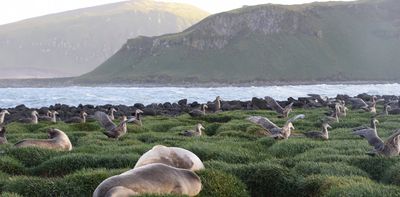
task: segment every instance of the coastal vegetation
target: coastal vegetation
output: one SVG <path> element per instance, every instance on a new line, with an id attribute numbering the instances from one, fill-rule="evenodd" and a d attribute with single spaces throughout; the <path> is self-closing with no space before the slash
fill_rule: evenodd
<path id="1" fill-rule="evenodd" d="M 338 123 L 331 124 L 330 139 L 326 141 L 307 139 L 302 134 L 309 131 L 320 130 L 320 119 L 326 113 L 326 109 L 305 109 L 295 108 L 292 114 L 305 114 L 306 118 L 296 122 L 294 132 L 288 140 L 277 141 L 265 135 L 265 131 L 259 126 L 247 121 L 246 118 L 253 115 L 267 117 L 278 125 L 282 125 L 286 121 L 277 117 L 275 112 L 267 110 L 245 110 L 222 112 L 194 118 L 186 114 L 175 116 L 143 116 L 143 126 L 128 124 L 128 133 L 118 140 L 108 139 L 102 132 L 100 125 L 96 122 L 74 124 L 42 122 L 36 125 L 17 123 L 13 122 L 7 125 L 7 138 L 10 144 L 0 145 L 0 196 L 90 196 L 99 183 L 109 177 L 123 172 L 134 167 L 138 157 L 158 144 L 185 148 L 193 152 L 204 162 L 206 169 L 198 172 L 203 184 L 203 188 L 199 196 L 362 196 L 400 196 L 400 157 L 372 157 L 364 154 L 372 149 L 365 140 L 352 134 L 350 129 L 363 125 L 368 125 L 372 115 L 361 110 L 352 110 Z M 65 132 L 69 137 L 73 146 L 72 151 L 68 152 L 34 148 L 16 148 L 12 145 L 23 138 L 46 138 L 46 131 L 50 128 L 57 128 Z M 391 135 L 396 129 L 400 128 L 399 115 L 379 116 L 378 134 L 384 139 Z M 178 134 L 192 127 L 200 122 L 205 128 L 204 133 L 201 137 L 185 137 Z"/>
<path id="2" fill-rule="evenodd" d="M 153 83 L 160 84 L 171 83 L 175 84 L 190 83 L 206 83 L 217 82 L 237 84 L 255 82 L 295 82 L 299 81 L 318 82 L 341 81 L 380 81 L 397 80 L 400 76 L 399 58 L 398 54 L 400 43 L 400 27 L 398 21 L 400 10 L 400 2 L 396 0 L 370 0 L 364 1 L 315 3 L 299 5 L 279 5 L 269 4 L 246 7 L 210 16 L 182 32 L 178 33 L 152 37 L 139 37 L 128 40 L 119 51 L 93 71 L 76 79 L 76 83 L 88 84 L 105 83 Z"/>

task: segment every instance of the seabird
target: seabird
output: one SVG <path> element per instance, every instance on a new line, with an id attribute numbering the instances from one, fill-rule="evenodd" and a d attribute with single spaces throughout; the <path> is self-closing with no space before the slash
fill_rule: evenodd
<path id="1" fill-rule="evenodd" d="M 293 102 L 284 107 L 284 108 L 275 101 L 272 97 L 266 96 L 265 99 L 267 103 L 269 106 L 270 107 L 280 115 L 278 116 L 284 117 L 282 118 L 287 118 L 289 114 L 292 110 Z"/>
<path id="2" fill-rule="evenodd" d="M 329 139 L 329 135 L 328 128 L 333 128 L 327 123 L 323 123 L 322 125 L 322 129 L 321 133 L 320 131 L 313 131 L 305 133 L 304 134 L 306 137 L 311 138 L 318 139 L 327 140 Z"/>
<path id="3" fill-rule="evenodd" d="M 364 129 L 364 130 L 360 130 L 353 132 L 354 135 L 358 135 L 366 139 L 370 145 L 374 147 L 372 151 L 367 153 L 367 154 L 372 155 L 381 155 L 390 157 L 391 156 L 395 156 L 399 155 L 400 151 L 400 129 L 395 131 L 385 142 L 379 137 L 375 129 Z"/>
<path id="4" fill-rule="evenodd" d="M 361 130 L 369 129 L 370 130 L 375 130 L 373 131 L 377 132 L 377 124 L 379 124 L 379 121 L 374 117 L 372 117 L 370 121 L 370 127 L 366 126 L 362 126 L 351 129 L 353 130 L 353 132 Z"/>
<path id="5" fill-rule="evenodd" d="M 133 118 L 131 119 L 127 119 L 123 121 L 120 122 L 118 126 L 114 124 L 108 115 L 103 112 L 98 111 L 95 113 L 95 117 L 102 127 L 106 129 L 103 133 L 110 138 L 115 138 L 117 139 L 126 134 L 126 123 L 134 120 Z"/>
<path id="6" fill-rule="evenodd" d="M 114 112 L 118 112 L 117 111 L 115 108 L 111 108 L 110 111 L 110 112 L 109 116 L 111 120 L 115 120 Z"/>
<path id="7" fill-rule="evenodd" d="M 208 107 L 207 105 L 203 104 L 201 106 L 201 110 L 197 109 L 195 109 L 189 112 L 189 115 L 192 117 L 198 117 L 205 116 L 206 114 L 206 110 Z"/>
<path id="8" fill-rule="evenodd" d="M 221 111 L 221 97 L 219 96 L 218 95 L 214 101 L 215 107 L 214 111 L 215 109 L 215 112 Z"/>
<path id="9" fill-rule="evenodd" d="M 206 129 L 201 125 L 203 124 L 198 123 L 200 124 L 197 124 L 194 130 L 189 130 L 185 131 L 182 133 L 180 133 L 180 135 L 187 136 L 187 137 L 202 136 L 202 129 Z"/>
<path id="10" fill-rule="evenodd" d="M 7 110 L 2 110 L 0 113 L 0 125 L 4 123 L 5 115 L 10 115 L 9 111 Z"/>
<path id="11" fill-rule="evenodd" d="M 38 115 L 39 115 L 37 111 L 35 110 L 31 112 L 31 117 L 29 118 L 24 118 L 19 120 L 19 122 L 24 123 L 38 124 Z"/>
<path id="12" fill-rule="evenodd" d="M 142 126 L 141 114 L 145 113 L 141 110 L 140 109 L 136 109 L 134 115 L 134 117 L 129 117 L 129 119 L 133 119 L 131 118 L 135 119 L 131 122 L 134 124 L 138 124 L 136 125 Z"/>
<path id="13" fill-rule="evenodd" d="M 88 115 L 85 111 L 81 111 L 79 116 L 75 116 L 68 119 L 69 120 L 63 121 L 66 123 L 86 123 L 86 118 Z"/>
<path id="14" fill-rule="evenodd" d="M 298 119 L 304 119 L 305 115 L 304 114 L 300 114 L 300 115 L 295 116 L 287 121 L 282 128 L 277 126 L 277 125 L 272 122 L 267 118 L 259 116 L 252 116 L 247 119 L 249 121 L 259 125 L 265 129 L 270 135 L 272 137 L 276 139 L 288 139 L 291 134 L 291 130 L 294 130 L 293 122 L 294 122 Z"/>

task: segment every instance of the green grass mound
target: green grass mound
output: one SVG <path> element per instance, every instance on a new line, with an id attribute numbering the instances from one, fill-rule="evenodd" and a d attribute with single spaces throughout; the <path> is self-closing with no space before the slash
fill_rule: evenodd
<path id="1" fill-rule="evenodd" d="M 307 177 L 302 183 L 301 190 L 304 195 L 309 196 L 327 196 L 331 197 L 336 196 L 371 196 L 399 196 L 400 188 L 393 186 L 389 186 L 376 183 L 369 179 L 364 177 L 350 176 L 344 177 L 346 176 L 341 177 L 331 176 L 318 175 Z"/>
<path id="2" fill-rule="evenodd" d="M 19 195 L 36 197 L 49 196 L 60 196 L 59 191 L 59 187 L 58 189 L 57 184 L 58 180 L 56 179 L 35 177 L 17 176 L 18 177 L 13 177 L 9 179 L 7 183 L 3 186 L 2 190 L 6 192 L 13 192 L 19 194 Z"/>
<path id="3" fill-rule="evenodd" d="M 257 163 L 259 164 L 239 165 L 230 166 L 225 169 L 220 169 L 233 174 L 240 178 L 246 185 L 252 197 L 253 196 L 295 196 L 298 187 L 297 183 L 299 176 L 293 173 L 288 169 L 279 165 L 274 164 L 270 163 Z"/>
<path id="4" fill-rule="evenodd" d="M 31 173 L 35 175 L 46 176 L 61 176 L 86 168 L 111 168 L 109 169 L 118 168 L 133 168 L 135 164 L 138 159 L 138 155 L 133 154 L 129 155 L 103 155 L 79 154 L 71 154 L 63 156 L 57 157 L 49 160 L 32 169 Z"/>
<path id="5" fill-rule="evenodd" d="M 110 177 L 116 175 L 121 174 L 128 169 L 107 170 L 109 169 L 98 169 L 94 170 L 90 169 L 84 169 L 71 174 L 64 177 L 63 180 L 58 181 L 57 185 L 60 189 L 59 192 L 60 196 L 92 196 L 94 191 L 101 182 Z"/>
<path id="6" fill-rule="evenodd" d="M 313 162 L 299 162 L 293 169 L 296 173 L 300 175 L 307 176 L 317 174 L 332 176 L 360 176 L 369 177 L 368 173 L 365 172 L 358 168 L 344 164 L 336 162 L 331 163 Z"/>
<path id="7" fill-rule="evenodd" d="M 271 154 L 279 158 L 284 157 L 289 157 L 294 156 L 298 154 L 300 154 L 317 147 L 321 145 L 323 142 L 308 140 L 310 139 L 298 139 L 296 140 L 287 140 L 281 141 L 276 143 L 268 149 Z"/>
<path id="8" fill-rule="evenodd" d="M 293 114 L 304 113 L 307 118 L 295 123 L 295 136 L 285 140 L 278 141 L 264 135 L 261 127 L 248 122 L 245 118 L 251 115 L 266 116 L 278 125 L 283 125 L 286 119 L 276 118 L 276 113 L 267 110 L 222 112 L 194 119 L 187 114 L 175 117 L 159 116 L 143 116 L 144 127 L 129 124 L 128 133 L 118 140 L 108 139 L 102 132 L 98 123 L 74 124 L 41 122 L 37 125 L 14 123 L 9 124 L 7 136 L 10 144 L 0 145 L 0 194 L 26 196 L 91 196 L 94 190 L 103 180 L 132 168 L 140 156 L 156 145 L 182 147 L 196 154 L 204 163 L 206 169 L 197 173 L 203 181 L 203 189 L 200 196 L 310 196 L 398 196 L 400 181 L 400 157 L 370 157 L 364 153 L 371 149 L 366 140 L 351 134 L 351 126 L 369 125 L 370 114 L 353 110 L 339 123 L 334 124 L 328 141 L 313 140 L 302 137 L 302 133 L 313 130 L 319 130 L 319 119 L 327 109 L 296 109 Z M 46 130 L 51 127 L 60 128 L 68 135 L 73 145 L 73 150 L 69 152 L 56 151 L 37 148 L 14 148 L 13 143 L 26 138 L 47 139 Z M 384 140 L 393 133 L 393 128 L 400 128 L 399 115 L 394 116 L 379 117 L 382 127 L 379 127 L 379 134 Z M 191 129 L 198 123 L 203 123 L 206 135 L 199 137 L 184 137 L 177 134 L 184 130 Z M 144 195 L 155 196 L 174 197 L 174 195 Z"/>
<path id="9" fill-rule="evenodd" d="M 22 196 L 16 193 L 8 192 L 3 192 L 5 193 L 0 193 L 0 196 L 3 197 L 22 197 Z"/>
<path id="10" fill-rule="evenodd" d="M 395 185 L 400 186 L 400 163 L 398 163 L 392 166 L 388 169 L 385 172 L 383 176 L 382 180 L 384 183 L 391 184 Z"/>
<path id="11" fill-rule="evenodd" d="M 7 156 L 1 156 L 0 159 L 0 171 L 3 172 L 10 174 L 17 175 L 19 175 L 24 174 L 26 169 L 25 168 L 22 163 L 15 159 L 11 157 Z"/>
<path id="12" fill-rule="evenodd" d="M 392 158 L 384 157 L 380 157 L 378 156 L 374 157 L 366 156 L 363 158 L 355 158 L 350 164 L 355 166 L 363 170 L 369 174 L 372 179 L 376 180 L 380 180 L 383 176 L 385 172 L 385 171 L 395 164 L 396 164 L 400 162 L 400 158 L 398 157 L 390 157 Z"/>
<path id="13" fill-rule="evenodd" d="M 28 147 L 26 148 L 11 148 L 7 150 L 6 155 L 7 155 L 16 159 L 21 162 L 21 163 L 27 167 L 29 167 L 36 166 L 49 159 L 58 155 L 66 154 L 64 152 L 46 149 L 37 148 L 33 147 Z"/>
<path id="14" fill-rule="evenodd" d="M 246 190 L 246 186 L 241 180 L 234 176 L 221 171 L 215 170 L 210 170 L 206 169 L 197 173 L 201 178 L 203 187 L 201 192 L 199 196 L 202 197 L 229 197 L 234 196 L 243 197 L 250 196 Z"/>

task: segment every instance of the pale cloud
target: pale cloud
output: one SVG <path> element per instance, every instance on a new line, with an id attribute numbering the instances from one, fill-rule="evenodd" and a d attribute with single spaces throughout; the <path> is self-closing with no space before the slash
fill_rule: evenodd
<path id="1" fill-rule="evenodd" d="M 28 18 L 75 9 L 94 6 L 104 4 L 125 1 L 123 0 L 0 0 L 0 25 Z M 191 4 L 211 13 L 215 13 L 237 8 L 241 7 L 244 5 L 252 5 L 269 3 L 286 4 L 299 4 L 314 1 L 312 0 L 159 0 L 157 1 L 176 2 Z M 328 0 L 319 0 L 323 2 Z"/>

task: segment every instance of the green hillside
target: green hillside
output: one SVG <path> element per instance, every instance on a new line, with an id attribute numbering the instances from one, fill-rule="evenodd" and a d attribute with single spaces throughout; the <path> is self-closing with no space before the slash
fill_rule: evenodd
<path id="1" fill-rule="evenodd" d="M 394 0 L 367 0 L 369 1 L 322 3 L 317 3 L 287 6 L 271 4 L 247 7 L 211 16 L 186 30 L 180 33 L 154 37 L 141 37 L 129 40 L 117 53 L 92 72 L 80 77 L 77 81 L 83 83 L 122 82 L 153 82 L 158 83 L 169 82 L 173 83 L 190 82 L 221 82 L 236 83 L 254 81 L 327 81 L 356 80 L 392 80 L 400 78 L 400 1 Z"/>
<path id="2" fill-rule="evenodd" d="M 150 0 L 134 0 L 110 4 L 49 15 L 0 26 L 0 69 L 4 72 L 0 72 L 0 78 L 72 76 L 80 75 L 92 70 L 112 55 L 125 43 L 127 39 L 141 35 L 153 36 L 171 33 L 179 32 L 206 17 L 208 13 L 192 6 L 182 4 L 157 2 Z"/>

